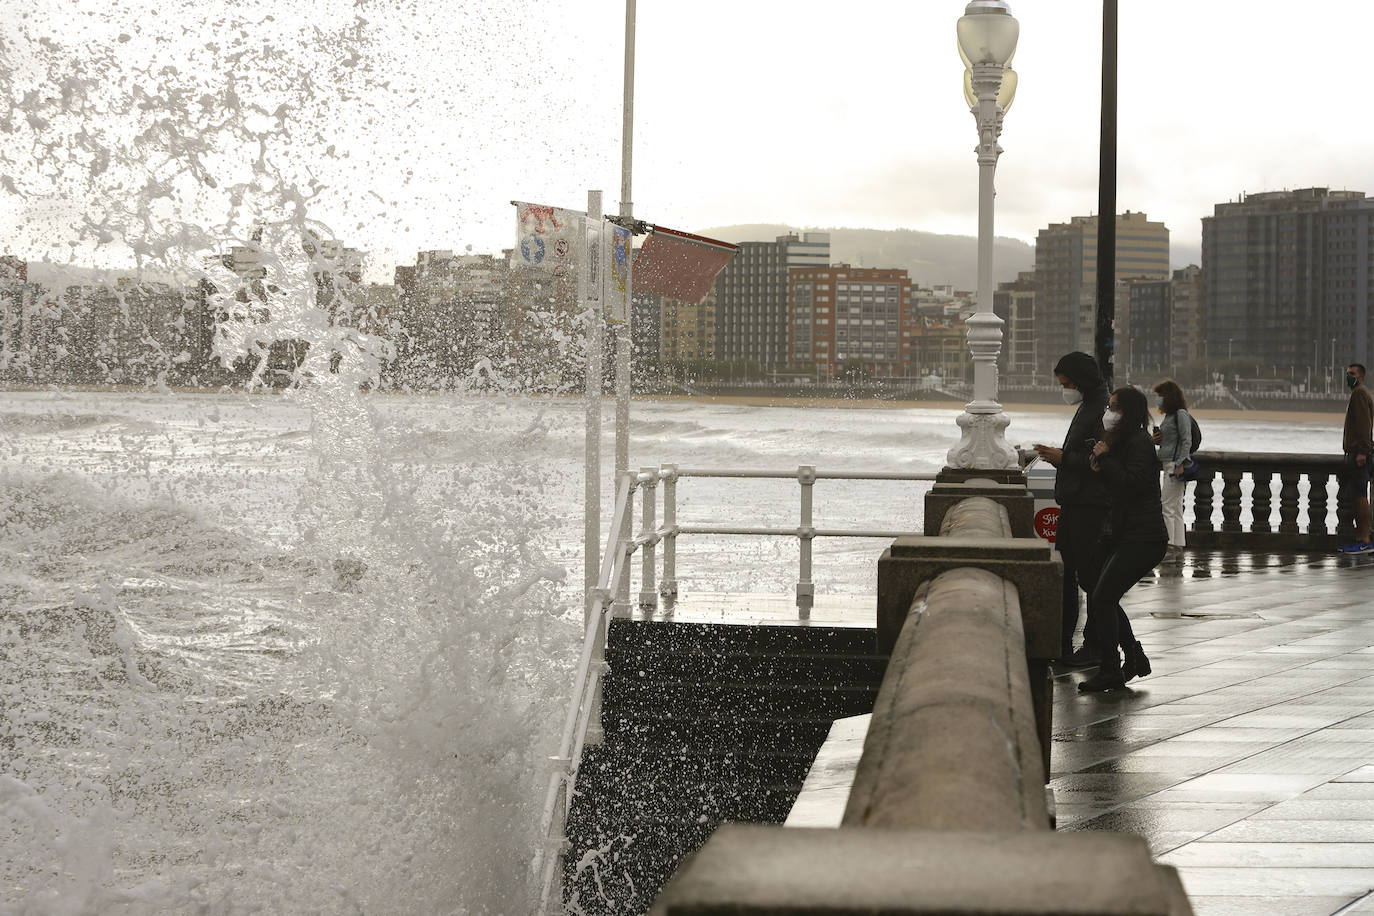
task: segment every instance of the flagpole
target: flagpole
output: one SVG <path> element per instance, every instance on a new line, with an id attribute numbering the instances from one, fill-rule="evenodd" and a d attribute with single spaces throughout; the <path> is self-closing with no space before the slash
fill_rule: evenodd
<path id="1" fill-rule="evenodd" d="M 580 235 L 581 243 L 578 262 L 578 277 L 579 308 L 587 323 L 587 363 L 585 376 L 584 549 L 584 605 L 587 621 L 590 626 L 595 589 L 598 583 L 601 561 L 600 557 L 601 447 L 603 363 L 602 343 L 603 311 L 600 286 L 593 290 L 592 263 L 597 240 L 592 237 L 592 227 L 600 225 L 602 214 L 602 191 L 590 189 L 587 193 L 587 210 Z"/>
<path id="2" fill-rule="evenodd" d="M 626 283 L 620 320 L 616 328 L 615 381 L 616 411 L 616 480 L 628 469 L 631 378 L 631 347 L 633 234 L 626 250 Z M 634 219 L 631 187 L 636 0 L 626 0 L 625 25 L 620 218 L 622 227 L 630 228 Z M 629 615 L 629 576 L 623 578 L 621 593 L 616 597 L 615 608 L 617 615 Z M 631 514 L 626 512 L 621 533 L 622 540 L 631 538 Z"/>

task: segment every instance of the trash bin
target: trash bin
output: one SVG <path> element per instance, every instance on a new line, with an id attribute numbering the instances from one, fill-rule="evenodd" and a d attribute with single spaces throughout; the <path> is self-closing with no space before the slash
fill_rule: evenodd
<path id="1" fill-rule="evenodd" d="M 1033 525 L 1036 535 L 1052 543 L 1056 541 L 1059 508 L 1054 498 L 1055 468 L 1042 462 L 1037 462 L 1026 470 L 1029 489 L 1033 498 Z"/>

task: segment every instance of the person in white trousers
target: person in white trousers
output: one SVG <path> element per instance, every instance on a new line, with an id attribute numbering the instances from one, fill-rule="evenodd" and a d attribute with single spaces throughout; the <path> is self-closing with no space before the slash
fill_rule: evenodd
<path id="1" fill-rule="evenodd" d="M 1168 546 L 1164 563 L 1181 563 L 1186 542 L 1183 501 L 1187 483 L 1180 476 L 1191 461 L 1192 441 L 1192 422 L 1187 410 L 1185 396 L 1176 382 L 1171 379 L 1166 379 L 1154 386 L 1155 405 L 1161 416 L 1160 424 L 1154 428 L 1153 435 L 1162 469 L 1161 492 L 1164 519 L 1168 536 Z"/>

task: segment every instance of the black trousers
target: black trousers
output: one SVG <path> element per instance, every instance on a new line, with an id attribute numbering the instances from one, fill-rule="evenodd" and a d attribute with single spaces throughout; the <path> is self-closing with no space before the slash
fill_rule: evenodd
<path id="1" fill-rule="evenodd" d="M 1061 647 L 1066 655 L 1072 648 L 1072 638 L 1078 622 L 1079 610 L 1078 590 L 1080 586 L 1088 595 L 1098 580 L 1102 561 L 1101 539 L 1108 511 L 1105 507 L 1063 507 L 1060 512 L 1056 537 L 1056 546 L 1061 555 L 1064 565 Z M 1085 642 L 1089 635 L 1085 627 Z"/>
<path id="2" fill-rule="evenodd" d="M 1101 672 L 1116 673 L 1121 669 L 1117 647 L 1133 647 L 1134 639 L 1132 627 L 1120 604 L 1121 599 L 1132 586 L 1157 566 L 1166 553 L 1167 540 L 1142 542 L 1122 542 L 1116 545 L 1106 557 L 1096 584 L 1088 596 L 1088 623 L 1085 634 L 1096 651 Z"/>

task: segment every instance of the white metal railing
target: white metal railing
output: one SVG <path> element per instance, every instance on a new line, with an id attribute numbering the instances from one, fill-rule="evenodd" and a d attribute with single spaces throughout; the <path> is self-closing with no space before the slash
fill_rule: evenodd
<path id="1" fill-rule="evenodd" d="M 584 744 L 601 742 L 600 703 L 601 677 L 605 670 L 604 651 L 612 595 L 628 587 L 628 561 L 634 548 L 621 537 L 623 522 L 631 517 L 633 491 L 640 484 L 636 475 L 625 472 L 617 485 L 614 513 L 597 583 L 586 611 L 586 627 L 574 688 L 557 755 L 551 758 L 553 765 L 541 819 L 541 834 L 545 839 L 535 863 L 535 873 L 539 875 L 541 894 L 535 914 L 562 914 L 561 882 L 564 854 L 567 848 L 566 827 Z"/>
<path id="2" fill-rule="evenodd" d="M 911 533 L 907 530 L 868 528 L 815 528 L 813 516 L 813 491 L 817 480 L 935 481 L 936 474 L 875 471 L 820 471 L 807 464 L 792 470 L 680 468 L 671 464 L 622 473 L 617 486 L 614 512 L 597 582 L 587 602 L 586 627 L 573 693 L 549 783 L 541 823 L 541 834 L 546 838 L 534 865 L 541 882 L 541 896 L 535 913 L 547 916 L 563 912 L 561 886 L 567 822 L 584 745 L 601 743 L 600 694 L 606 639 L 610 617 L 630 615 L 630 558 L 641 549 L 641 586 L 637 600 L 641 608 L 656 608 L 661 598 L 670 609 L 677 599 L 676 540 L 683 534 L 795 537 L 799 543 L 799 570 L 795 596 L 800 617 L 806 619 L 814 604 L 811 543 L 815 537 L 895 537 Z M 794 479 L 800 486 L 799 523 L 793 528 L 677 523 L 676 483 L 683 478 Z M 634 493 L 642 491 L 640 535 L 632 534 Z M 657 546 L 662 543 L 662 580 L 656 579 Z M 657 524 L 657 492 L 663 493 L 662 525 Z"/>
<path id="3" fill-rule="evenodd" d="M 676 538 L 684 534 L 795 537 L 799 543 L 799 567 L 796 588 L 796 601 L 800 617 L 807 618 L 814 604 L 814 584 L 812 580 L 812 540 L 818 537 L 859 537 L 890 538 L 912 533 L 903 529 L 859 528 L 816 528 L 813 517 L 813 496 L 815 482 L 826 479 L 845 480 L 935 481 L 937 474 L 855 470 L 822 471 L 811 465 L 802 465 L 793 470 L 679 468 L 673 464 L 640 470 L 640 479 L 650 476 L 663 483 L 663 525 L 655 529 L 651 491 L 646 489 L 642 534 L 634 541 L 647 547 L 642 573 L 640 607 L 656 607 L 660 597 L 669 608 L 675 603 L 678 592 L 676 573 Z M 797 527 L 767 527 L 734 525 L 678 524 L 676 518 L 676 483 L 684 478 L 795 479 L 800 486 L 799 519 Z M 656 591 L 653 578 L 652 549 L 661 540 L 663 544 L 663 578 L 661 587 Z"/>

